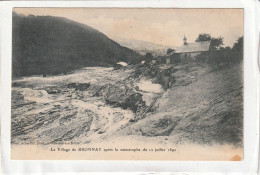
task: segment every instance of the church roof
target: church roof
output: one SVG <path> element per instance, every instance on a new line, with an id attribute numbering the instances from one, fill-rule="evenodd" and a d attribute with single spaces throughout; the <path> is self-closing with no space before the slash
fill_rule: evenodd
<path id="1" fill-rule="evenodd" d="M 187 45 L 183 45 L 179 47 L 175 48 L 173 49 L 175 49 L 175 53 L 181 53 L 196 52 L 208 51 L 210 46 L 210 41 L 203 41 L 199 42 L 189 43 Z"/>

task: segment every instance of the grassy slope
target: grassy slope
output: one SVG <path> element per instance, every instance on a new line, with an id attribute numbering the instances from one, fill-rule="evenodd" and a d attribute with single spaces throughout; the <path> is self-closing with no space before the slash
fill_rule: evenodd
<path id="1" fill-rule="evenodd" d="M 123 61 L 127 62 L 133 59 L 137 59 L 139 55 L 135 52 L 127 48 L 121 46 L 102 33 L 88 26 L 63 18 L 47 16 L 20 16 L 16 14 L 13 14 L 13 38 L 12 42 L 13 48 L 12 54 L 13 66 L 12 64 L 13 72 L 13 76 L 19 76 L 41 74 L 57 74 L 69 72 L 82 67 L 91 66 L 110 66 L 119 61 Z"/>
<path id="2" fill-rule="evenodd" d="M 155 105 L 158 107 L 156 111 L 145 118 L 130 126 L 121 131 L 118 135 L 133 135 L 156 136 L 171 136 L 173 142 L 177 143 L 189 141 L 195 143 L 208 144 L 218 143 L 222 144 L 227 143 L 237 145 L 242 145 L 243 123 L 243 85 L 241 76 L 243 73 L 241 64 L 235 64 L 228 68 L 212 71 L 208 73 L 204 73 L 198 76 L 196 81 L 186 86 L 176 86 L 168 90 L 160 100 Z"/>

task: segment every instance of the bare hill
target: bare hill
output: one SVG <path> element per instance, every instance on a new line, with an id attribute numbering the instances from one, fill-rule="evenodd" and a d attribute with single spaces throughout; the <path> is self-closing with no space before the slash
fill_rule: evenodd
<path id="1" fill-rule="evenodd" d="M 66 73 L 76 69 L 88 66 L 110 66 L 119 61 L 123 61 L 128 62 L 137 59 L 139 55 L 134 51 L 120 45 L 107 37 L 107 36 L 93 28 L 64 18 L 48 16 L 22 16 L 14 13 L 13 16 L 13 37 L 12 41 L 13 49 L 12 54 L 13 66 L 12 64 L 13 72 L 13 76 L 37 75 L 42 74 L 55 74 Z"/>
<path id="2" fill-rule="evenodd" d="M 136 51 L 142 55 L 145 55 L 147 53 L 151 53 L 157 56 L 167 55 L 166 54 L 168 49 L 173 47 L 169 46 L 167 46 L 153 43 L 145 41 L 139 40 L 128 39 L 120 38 L 114 38 L 114 40 L 123 46 L 124 46 Z"/>

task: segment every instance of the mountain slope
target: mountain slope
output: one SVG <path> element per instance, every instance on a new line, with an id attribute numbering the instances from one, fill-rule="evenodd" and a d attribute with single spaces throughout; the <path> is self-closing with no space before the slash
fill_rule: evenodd
<path id="1" fill-rule="evenodd" d="M 91 66 L 110 66 L 119 61 L 123 61 L 128 62 L 132 59 L 138 59 L 139 54 L 127 48 L 121 46 L 102 33 L 86 25 L 81 24 L 64 18 L 47 16 L 21 16 L 14 13 L 13 16 L 13 69 L 13 76 L 21 76 L 39 74 L 56 74 L 65 73 L 82 67 Z"/>
<path id="2" fill-rule="evenodd" d="M 166 54 L 167 50 L 167 49 L 171 48 L 171 46 L 167 46 L 153 43 L 145 41 L 138 40 L 134 40 L 121 38 L 112 38 L 121 45 L 129 48 L 136 51 L 141 54 L 144 55 L 148 52 L 153 53 L 155 55 L 161 55 L 161 56 Z"/>
<path id="3" fill-rule="evenodd" d="M 116 134 L 119 136 L 132 135 L 137 135 L 153 137 L 162 136 L 168 137 L 169 142 L 182 143 L 189 142 L 199 144 L 226 144 L 226 143 L 238 146 L 243 146 L 243 72 L 242 63 L 236 63 L 231 66 L 217 70 L 213 70 L 204 65 L 189 64 L 182 67 L 173 74 L 176 79 L 172 88 L 168 89 L 154 105 L 156 109 L 152 112 L 147 114 L 145 118 L 125 128 Z"/>

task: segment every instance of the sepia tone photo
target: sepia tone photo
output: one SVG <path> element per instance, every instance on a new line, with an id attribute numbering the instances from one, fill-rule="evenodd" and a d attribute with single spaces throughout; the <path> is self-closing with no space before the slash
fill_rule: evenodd
<path id="1" fill-rule="evenodd" d="M 218 9 L 108 8 L 13 8 L 12 25 L 12 76 L 11 129 L 11 159 L 75 160 L 79 159 L 88 160 L 214 160 L 239 161 L 243 160 L 243 37 L 244 14 L 242 9 Z"/>

